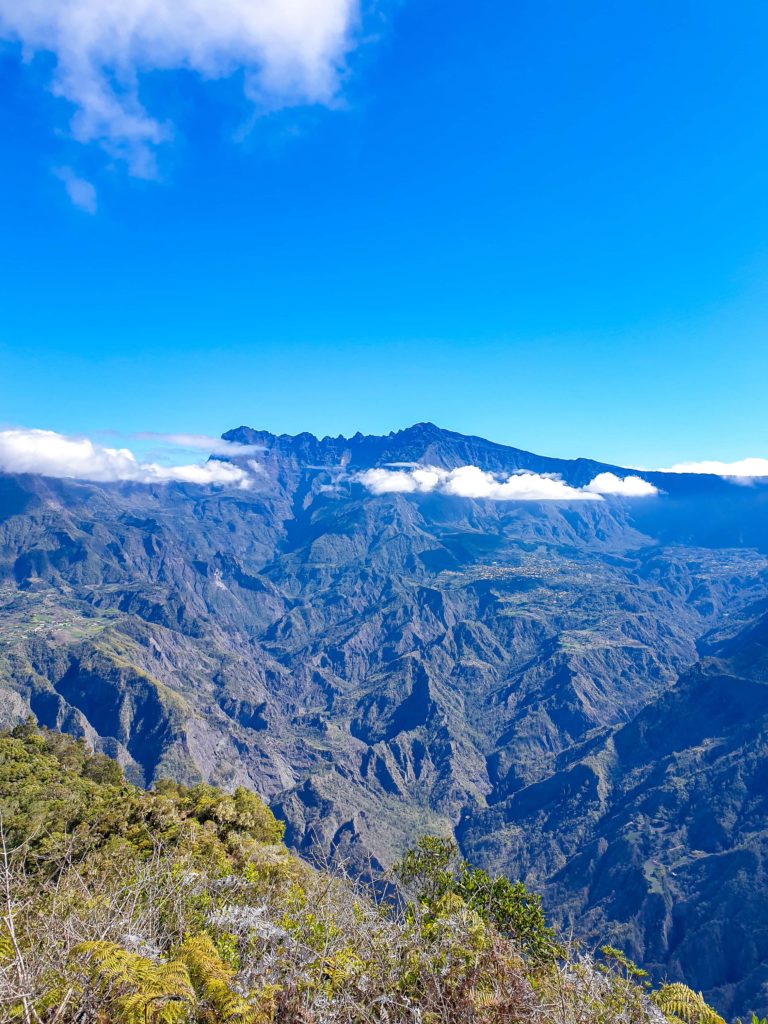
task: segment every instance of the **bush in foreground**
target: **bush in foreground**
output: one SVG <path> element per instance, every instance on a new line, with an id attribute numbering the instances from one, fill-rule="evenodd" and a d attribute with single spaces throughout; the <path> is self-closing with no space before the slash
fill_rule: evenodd
<path id="1" fill-rule="evenodd" d="M 452 842 L 434 837 L 423 838 L 393 871 L 400 898 L 386 901 L 338 873 L 315 871 L 289 853 L 281 843 L 282 826 L 256 796 L 241 789 L 230 795 L 204 785 L 189 788 L 164 782 L 148 793 L 127 784 L 115 762 L 89 752 L 83 742 L 27 725 L 0 736 L 0 812 L 2 819 L 0 874 L 0 1019 L 35 1024 L 224 1024 L 524 1024 L 720 1024 L 716 1013 L 685 986 L 671 985 L 651 994 L 641 972 L 617 951 L 606 947 L 598 961 L 560 942 L 546 923 L 538 899 L 520 884 L 491 876 L 459 860 Z"/>

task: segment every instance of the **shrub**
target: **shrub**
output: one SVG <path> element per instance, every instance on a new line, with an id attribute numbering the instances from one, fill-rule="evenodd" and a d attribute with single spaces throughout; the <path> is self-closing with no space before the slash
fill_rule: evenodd
<path id="1" fill-rule="evenodd" d="M 513 882 L 503 876 L 491 877 L 486 872 L 458 859 L 458 849 L 452 840 L 428 836 L 421 838 L 415 847 L 407 851 L 394 870 L 395 876 L 422 906 L 426 914 L 439 915 L 449 896 L 459 900 L 461 904 L 478 915 L 483 922 L 493 925 L 500 935 L 514 940 L 528 957 L 537 962 L 551 961 L 563 955 L 562 947 L 556 942 L 554 932 L 546 923 L 539 896 L 529 893 L 521 881 Z"/>
<path id="2" fill-rule="evenodd" d="M 451 840 L 426 836 L 405 854 L 395 874 L 403 898 L 383 901 L 379 889 L 303 864 L 280 844 L 282 827 L 258 797 L 240 788 L 230 795 L 206 785 L 187 787 L 165 781 L 148 793 L 127 784 L 113 763 L 89 752 L 84 743 L 27 724 L 0 738 L 0 1020 L 35 1024 L 429 1024 L 657 1024 L 661 1010 L 673 1024 L 722 1024 L 716 1014 L 686 986 L 664 986 L 649 1000 L 640 971 L 619 951 L 605 946 L 602 963 L 559 942 L 544 918 L 539 900 L 520 883 L 492 876 L 461 861 Z"/>

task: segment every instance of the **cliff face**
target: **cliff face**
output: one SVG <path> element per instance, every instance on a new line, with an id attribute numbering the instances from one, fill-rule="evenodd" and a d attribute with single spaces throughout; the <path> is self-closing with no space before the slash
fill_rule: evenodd
<path id="1" fill-rule="evenodd" d="M 748 1005 L 765 1005 L 768 979 L 768 927 L 766 923 L 766 856 L 768 852 L 768 618 L 763 611 L 745 625 L 712 636 L 703 647 L 707 654 L 627 724 L 603 731 L 560 757 L 554 773 L 465 823 L 464 846 L 476 856 L 493 862 L 503 858 L 512 871 L 540 880 L 560 921 L 572 921 L 583 934 L 605 938 L 629 951 L 657 974 L 691 975 L 723 1010 L 733 1014 Z M 511 866 L 496 838 L 510 827 L 526 837 Z"/>
<path id="2" fill-rule="evenodd" d="M 717 479 L 642 474 L 663 491 L 657 497 L 564 502 L 480 500 L 440 493 L 372 493 L 358 479 L 364 469 L 416 463 L 449 469 L 472 464 L 487 472 L 556 474 L 573 487 L 583 487 L 600 472 L 627 473 L 586 460 L 552 460 L 422 425 L 384 438 L 289 438 L 240 428 L 226 437 L 262 448 L 250 491 L 217 491 L 189 486 L 100 485 L 26 477 L 0 477 L 0 724 L 13 724 L 31 708 L 41 723 L 79 734 L 121 762 L 132 779 L 147 784 L 162 776 L 255 787 L 287 822 L 286 840 L 307 853 L 316 845 L 361 862 L 390 863 L 413 837 L 428 831 L 453 831 L 475 861 L 537 880 L 553 908 L 574 917 L 579 930 L 626 937 L 641 960 L 673 975 L 724 886 L 700 874 L 726 850 L 741 849 L 741 815 L 717 802 L 723 691 L 733 703 L 728 764 L 759 764 L 754 697 L 738 700 L 731 661 L 758 644 L 760 602 L 768 600 L 768 487 L 745 488 Z M 696 987 L 740 992 L 742 955 L 712 953 L 684 972 Z M 669 844 L 692 843 L 691 877 L 663 859 L 660 826 L 643 801 L 677 802 Z M 711 849 L 699 835 L 706 824 L 724 846 Z M 700 879 L 698 909 L 680 910 Z M 687 794 L 688 766 L 704 788 Z M 732 877 L 752 876 L 736 859 Z"/>

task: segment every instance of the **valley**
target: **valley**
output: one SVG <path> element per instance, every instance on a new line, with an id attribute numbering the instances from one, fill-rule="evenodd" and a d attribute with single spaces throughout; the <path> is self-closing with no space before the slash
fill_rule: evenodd
<path id="1" fill-rule="evenodd" d="M 728 1011 L 768 1005 L 755 965 L 768 949 L 761 925 L 743 940 L 753 953 L 730 958 L 727 908 L 749 892 L 756 922 L 768 906 L 757 882 L 768 821 L 759 798 L 764 714 L 763 616 L 768 605 L 768 486 L 745 487 L 717 478 L 643 474 L 659 493 L 646 497 L 572 501 L 498 501 L 440 493 L 375 493 L 360 480 L 364 471 L 393 466 L 477 467 L 490 474 L 555 474 L 573 488 L 584 488 L 599 472 L 631 473 L 591 462 L 549 459 L 422 424 L 386 437 L 325 438 L 277 436 L 241 428 L 225 438 L 261 449 L 248 490 L 177 484 L 102 484 L 20 475 L 0 476 L 0 725 L 12 727 L 32 712 L 40 724 L 70 732 L 118 760 L 132 781 L 148 787 L 161 778 L 255 788 L 286 823 L 286 842 L 307 857 L 337 857 L 363 870 L 386 868 L 422 833 L 451 834 L 474 863 L 522 878 L 543 892 L 548 913 L 592 942 L 607 937 L 660 976 L 680 974 Z M 688 908 L 695 885 L 704 893 L 696 909 Z M 744 790 L 724 796 L 732 777 Z M 716 952 L 693 954 L 709 939 Z"/>

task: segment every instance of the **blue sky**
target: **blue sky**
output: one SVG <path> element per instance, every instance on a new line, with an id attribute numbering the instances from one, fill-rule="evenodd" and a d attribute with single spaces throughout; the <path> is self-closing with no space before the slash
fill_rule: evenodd
<path id="1" fill-rule="evenodd" d="M 492 2 L 462 3 L 409 0 L 366 8 L 326 64 L 344 70 L 310 82 L 247 65 L 234 42 L 226 68 L 174 70 L 172 46 L 143 55 L 136 69 L 108 68 L 108 81 L 136 71 L 138 109 L 163 132 L 158 142 L 129 141 L 123 124 L 71 125 L 80 101 L 61 98 L 46 25 L 14 22 L 11 0 L 0 0 L 0 121 L 5 157 L 0 165 L 0 423 L 75 433 L 195 432 L 215 435 L 242 422 L 279 432 L 379 433 L 423 419 L 552 455 L 588 455 L 621 464 L 663 466 L 686 459 L 732 459 L 768 455 L 768 190 L 768 7 L 758 2 Z M 20 35 L 35 56 L 22 62 Z"/>

